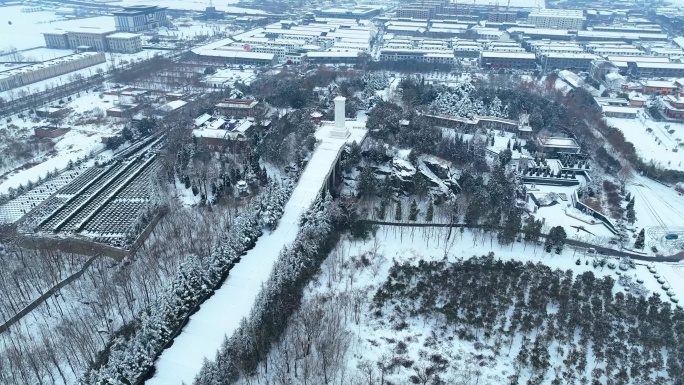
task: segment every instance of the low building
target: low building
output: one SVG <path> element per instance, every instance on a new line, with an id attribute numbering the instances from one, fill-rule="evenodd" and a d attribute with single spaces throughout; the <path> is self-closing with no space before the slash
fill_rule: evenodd
<path id="1" fill-rule="evenodd" d="M 380 61 L 414 61 L 424 63 L 433 63 L 452 64 L 455 60 L 454 52 L 450 50 L 433 50 L 411 49 L 382 49 L 380 52 Z"/>
<path id="2" fill-rule="evenodd" d="M 643 86 L 642 89 L 644 93 L 649 94 L 669 94 L 673 92 L 678 87 L 671 81 L 665 81 L 650 80 L 642 82 Z"/>
<path id="3" fill-rule="evenodd" d="M 613 106 L 607 105 L 609 106 L 602 106 L 602 110 L 603 116 L 608 117 L 635 119 L 637 116 L 639 109 L 637 108 L 626 106 L 628 107 L 622 106 Z"/>
<path id="4" fill-rule="evenodd" d="M 662 77 L 675 78 L 684 77 L 684 63 L 651 63 L 637 62 L 634 66 L 634 75 L 644 78 L 653 77 Z"/>
<path id="5" fill-rule="evenodd" d="M 587 53 L 557 53 L 551 52 L 540 57 L 540 62 L 547 70 L 556 69 L 575 69 L 585 71 L 589 70 L 593 61 L 599 58 L 598 56 Z"/>
<path id="6" fill-rule="evenodd" d="M 39 63 L 12 68 L 4 71 L 0 71 L 0 91 L 4 91 L 30 84 L 99 64 L 105 63 L 105 53 L 86 52 L 84 53 L 73 54 Z"/>
<path id="7" fill-rule="evenodd" d="M 142 51 L 142 46 L 141 35 L 131 33 L 123 32 L 115 33 L 106 36 L 106 39 L 108 48 L 108 52 L 127 53 L 136 53 Z"/>
<path id="8" fill-rule="evenodd" d="M 44 107 L 36 109 L 35 112 L 36 116 L 43 118 L 57 118 L 65 116 L 71 111 L 67 108 L 63 107 L 52 106 Z"/>
<path id="9" fill-rule="evenodd" d="M 647 98 L 641 94 L 635 93 L 633 93 L 633 94 L 629 96 L 629 102 L 630 106 L 637 107 L 642 107 L 646 104 Z"/>
<path id="10" fill-rule="evenodd" d="M 64 127 L 42 126 L 44 127 L 38 127 L 34 129 L 34 136 L 41 138 L 56 138 L 61 136 L 65 134 L 71 130 L 67 127 Z"/>
<path id="11" fill-rule="evenodd" d="M 244 117 L 251 117 L 255 116 L 257 111 L 258 101 L 251 99 L 225 99 L 216 104 L 216 108 L 219 113 L 226 116 L 239 118 Z"/>
<path id="12" fill-rule="evenodd" d="M 676 95 L 668 95 L 664 96 L 661 102 L 663 107 L 663 112 L 668 118 L 675 119 L 684 119 L 684 99 L 680 93 Z"/>
<path id="13" fill-rule="evenodd" d="M 306 53 L 305 57 L 305 61 L 310 64 L 341 64 L 354 65 L 358 63 L 359 59 L 359 51 L 342 52 L 328 51 L 321 51 L 319 52 L 310 52 Z"/>
<path id="14" fill-rule="evenodd" d="M 233 47 L 229 49 L 225 48 L 235 42 L 224 40 L 191 50 L 196 55 L 202 58 L 211 59 L 215 61 L 227 64 L 246 65 L 255 65 L 259 66 L 266 65 L 276 65 L 278 61 L 277 55 L 270 53 L 264 53 L 250 52 L 243 49 L 237 50 Z"/>
<path id="15" fill-rule="evenodd" d="M 172 112 L 178 111 L 184 108 L 187 104 L 187 102 L 183 100 L 175 100 L 167 103 L 161 106 L 157 111 L 157 115 L 161 115 L 162 116 Z"/>
<path id="16" fill-rule="evenodd" d="M 106 116 L 108 117 L 125 118 L 129 118 L 139 111 L 143 108 L 143 104 L 120 104 L 106 110 Z"/>
<path id="17" fill-rule="evenodd" d="M 358 4 L 351 8 L 336 7 L 326 8 L 315 12 L 316 16 L 323 18 L 359 19 L 370 19 L 379 15 L 382 11 L 382 7 L 378 6 L 366 6 Z"/>
<path id="18" fill-rule="evenodd" d="M 484 68 L 503 68 L 526 69 L 536 69 L 536 58 L 535 54 L 526 52 L 500 52 L 486 51 L 480 53 L 480 65 Z"/>
<path id="19" fill-rule="evenodd" d="M 580 153 L 580 147 L 575 139 L 570 138 L 554 137 L 539 137 L 537 141 L 542 151 L 548 153 L 567 153 L 576 154 Z"/>

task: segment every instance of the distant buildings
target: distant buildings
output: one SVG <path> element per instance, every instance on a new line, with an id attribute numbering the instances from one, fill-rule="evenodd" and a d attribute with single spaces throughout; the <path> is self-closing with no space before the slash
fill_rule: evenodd
<path id="1" fill-rule="evenodd" d="M 0 71 L 0 91 L 3 91 L 37 82 L 99 64 L 106 62 L 104 53 L 84 52 L 46 61 L 41 63 L 33 64 L 11 69 Z"/>
<path id="2" fill-rule="evenodd" d="M 533 24 L 537 27 L 542 28 L 560 29 L 579 30 L 583 28 L 585 19 L 584 12 L 581 10 L 559 9 L 539 9 L 531 12 L 528 17 L 528 23 Z"/>
<path id="3" fill-rule="evenodd" d="M 371 6 L 357 5 L 352 8 L 336 7 L 322 9 L 315 12 L 316 16 L 324 18 L 360 19 L 369 19 L 379 15 L 382 11 L 382 7 L 378 6 Z"/>
<path id="4" fill-rule="evenodd" d="M 68 49 L 83 51 L 113 52 L 126 53 L 135 53 L 142 50 L 141 36 L 137 34 L 127 33 L 117 33 L 115 29 L 91 27 L 79 27 L 67 30 L 60 30 L 43 33 L 47 48 Z"/>
<path id="5" fill-rule="evenodd" d="M 480 53 L 480 63 L 483 68 L 501 68 L 524 69 L 536 69 L 536 57 L 534 53 L 524 52 L 505 52 L 485 51 Z"/>
<path id="6" fill-rule="evenodd" d="M 122 11 L 113 12 L 115 20 L 115 27 L 117 31 L 124 32 L 139 32 L 154 29 L 166 25 L 167 21 L 166 8 L 164 7 L 139 5 L 141 6 L 136 6 L 124 7 Z"/>

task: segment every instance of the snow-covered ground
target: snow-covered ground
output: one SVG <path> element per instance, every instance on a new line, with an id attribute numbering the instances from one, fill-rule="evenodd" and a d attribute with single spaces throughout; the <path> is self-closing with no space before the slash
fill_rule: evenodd
<path id="1" fill-rule="evenodd" d="M 83 132 L 77 129 L 73 129 L 69 132 L 59 138 L 55 146 L 56 156 L 48 158 L 41 163 L 27 169 L 10 174 L 0 185 L 0 193 L 6 193 L 9 188 L 16 188 L 20 185 L 25 185 L 29 180 L 36 182 L 39 177 L 45 178 L 48 172 L 65 169 L 70 161 L 74 161 L 100 151 L 105 148 L 100 139 L 103 135 L 91 132 Z"/>
<path id="2" fill-rule="evenodd" d="M 606 122 L 610 125 L 621 130 L 627 141 L 633 143 L 639 156 L 645 161 L 653 161 L 662 168 L 678 170 L 684 170 L 684 147 L 677 147 L 681 140 L 684 140 L 684 124 L 679 123 L 661 122 L 656 122 L 640 113 L 639 118 L 635 119 L 611 118 L 606 118 Z M 676 130 L 673 134 L 669 134 L 668 130 Z M 673 149 L 679 149 L 678 152 L 673 152 Z"/>
<path id="3" fill-rule="evenodd" d="M 54 151 L 40 155 L 28 162 L 35 165 L 28 168 L 18 168 L 14 171 L 0 178 L 0 194 L 6 193 L 9 188 L 16 188 L 20 185 L 26 186 L 28 181 L 36 182 L 39 177 L 44 178 L 48 172 L 57 170 L 62 171 L 70 162 L 104 150 L 101 138 L 113 135 L 121 129 L 121 123 L 107 119 L 100 122 L 85 123 L 95 110 L 98 114 L 104 114 L 105 110 L 111 107 L 119 101 L 117 97 L 90 92 L 84 93 L 79 97 L 74 97 L 71 102 L 66 102 L 65 106 L 73 109 L 72 113 L 63 120 L 62 126 L 71 128 L 71 131 L 60 137 L 53 139 L 55 143 Z M 15 117 L 10 124 L 17 127 L 0 124 L 0 129 L 5 128 L 14 133 L 17 138 L 22 138 L 33 134 L 33 127 L 51 124 L 46 120 L 20 119 Z M 100 154 L 100 158 L 112 156 L 108 150 L 106 153 Z"/>
<path id="4" fill-rule="evenodd" d="M 666 255 L 674 254 L 684 249 L 684 196 L 680 196 L 674 189 L 640 176 L 636 176 L 628 186 L 628 191 L 633 193 L 635 197 L 635 204 L 636 221 L 634 226 L 638 228 L 646 228 L 646 247 L 644 251 L 651 253 L 651 247 L 655 246 L 659 253 Z M 679 240 L 667 240 L 663 237 L 668 234 L 679 234 Z"/>
<path id="5" fill-rule="evenodd" d="M 571 199 L 570 197 L 577 188 L 577 186 L 570 187 L 537 185 L 533 190 L 528 186 L 528 192 L 532 193 L 538 199 L 551 193 L 558 195 L 565 194 L 566 200 L 557 199 L 558 204 L 539 208 L 537 212 L 533 215 L 539 219 L 543 218 L 547 226 L 551 227 L 558 226 L 562 226 L 567 234 L 568 238 L 590 243 L 601 244 L 605 244 L 613 235 L 600 221 L 596 220 L 592 224 L 589 218 L 585 218 L 571 208 Z"/>
<path id="6" fill-rule="evenodd" d="M 254 305 L 254 301 L 263 283 L 269 276 L 280 251 L 294 241 L 298 232 L 300 215 L 309 208 L 321 190 L 338 155 L 345 143 L 361 142 L 367 132 L 363 121 L 346 121 L 351 134 L 348 138 L 334 138 L 330 136 L 332 124 L 325 124 L 315 133 L 319 142 L 298 183 L 284 209 L 284 213 L 277 227 L 272 233 L 263 235 L 256 244 L 231 271 L 229 276 L 222 286 L 191 318 L 172 346 L 164 351 L 157 361 L 155 375 L 146 383 L 150 385 L 190 384 L 201 368 L 205 358 L 212 360 L 225 336 L 230 335 L 238 327 L 241 320 L 248 315 Z"/>

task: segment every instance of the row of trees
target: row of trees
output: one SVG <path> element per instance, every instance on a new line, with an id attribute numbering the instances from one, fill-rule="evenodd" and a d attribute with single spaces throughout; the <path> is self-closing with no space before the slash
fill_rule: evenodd
<path id="1" fill-rule="evenodd" d="M 128 337 L 115 337 L 109 347 L 92 368 L 78 383 L 86 384 L 109 382 L 134 382 L 141 378 L 152 366 L 161 349 L 168 343 L 173 333 L 196 306 L 221 283 L 236 260 L 244 251 L 253 245 L 261 234 L 264 223 L 264 208 L 269 207 L 269 215 L 280 217 L 292 186 L 273 184 L 252 200 L 249 205 L 235 221 L 224 238 L 206 254 L 191 256 L 180 265 L 178 272 L 166 287 L 163 294 L 144 311 L 135 325 L 133 332 L 129 332 Z"/>
<path id="2" fill-rule="evenodd" d="M 334 204 L 329 195 L 325 200 L 318 199 L 301 218 L 300 230 L 295 240 L 291 246 L 281 251 L 270 278 L 257 297 L 250 316 L 242 322 L 234 334 L 224 341 L 214 361 L 205 363 L 194 384 L 230 384 L 238 379 L 255 373 L 258 366 L 274 345 L 280 341 L 290 318 L 299 308 L 302 298 L 304 288 L 337 242 L 340 230 L 349 225 L 349 210 Z M 308 326 L 311 332 L 321 329 L 321 324 L 317 323 Z M 328 327 L 335 326 L 332 322 Z M 310 338 L 308 343 L 314 342 Z"/>

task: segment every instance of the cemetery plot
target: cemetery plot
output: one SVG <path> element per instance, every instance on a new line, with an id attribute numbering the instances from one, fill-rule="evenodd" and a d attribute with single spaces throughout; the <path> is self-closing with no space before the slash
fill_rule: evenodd
<path id="1" fill-rule="evenodd" d="M 77 234 L 88 237 L 96 242 L 122 248 L 129 248 L 147 223 L 153 218 L 155 209 L 151 207 L 156 190 L 153 185 L 160 166 L 156 156 L 162 139 L 148 139 L 123 151 L 107 164 L 94 166 L 60 190 L 35 212 L 31 213 L 21 225 L 22 230 L 42 236 L 73 236 Z"/>

